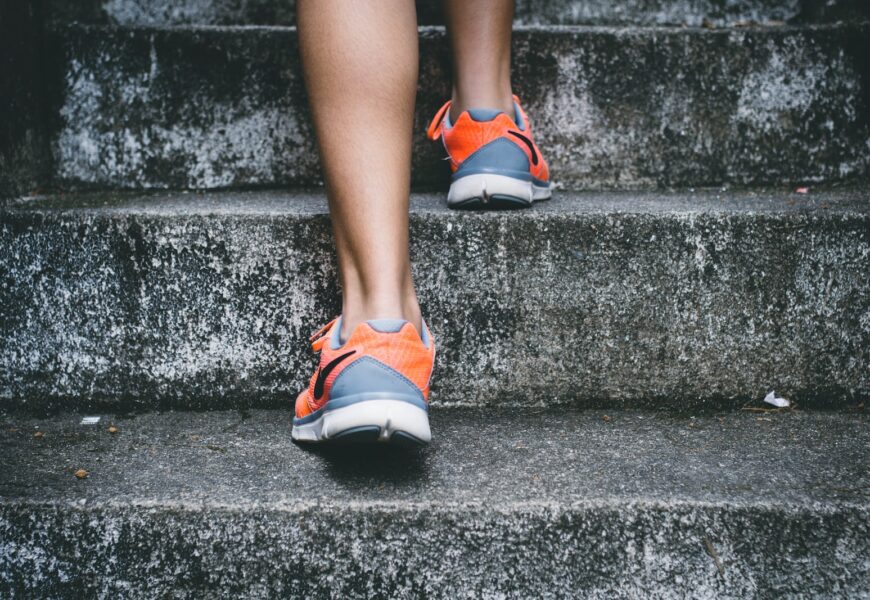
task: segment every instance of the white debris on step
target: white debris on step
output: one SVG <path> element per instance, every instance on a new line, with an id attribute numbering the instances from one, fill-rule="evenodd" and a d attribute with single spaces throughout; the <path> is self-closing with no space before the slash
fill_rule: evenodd
<path id="1" fill-rule="evenodd" d="M 790 403 L 787 399 L 776 396 L 775 391 L 771 391 L 765 396 L 764 401 L 765 402 L 780 408 L 789 407 Z"/>
<path id="2" fill-rule="evenodd" d="M 83 417 L 80 424 L 83 425 L 94 425 L 98 424 L 100 420 L 100 416 L 87 416 Z"/>

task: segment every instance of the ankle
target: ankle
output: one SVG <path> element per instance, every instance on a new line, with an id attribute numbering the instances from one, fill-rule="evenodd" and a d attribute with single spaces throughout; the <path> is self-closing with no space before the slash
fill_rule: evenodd
<path id="1" fill-rule="evenodd" d="M 410 322 L 422 336 L 422 317 L 420 308 L 414 293 L 404 298 L 390 301 L 377 300 L 359 301 L 346 301 L 343 306 L 342 317 L 342 329 L 340 333 L 342 340 L 346 340 L 353 332 L 357 325 L 365 321 L 376 319 L 402 319 Z"/>
<path id="2" fill-rule="evenodd" d="M 499 110 L 507 114 L 513 118 L 514 107 L 512 94 L 509 87 L 505 90 L 476 90 L 472 93 L 461 93 L 455 90 L 451 98 L 450 118 L 455 121 L 464 111 L 471 109 L 478 109 L 482 108 Z"/>

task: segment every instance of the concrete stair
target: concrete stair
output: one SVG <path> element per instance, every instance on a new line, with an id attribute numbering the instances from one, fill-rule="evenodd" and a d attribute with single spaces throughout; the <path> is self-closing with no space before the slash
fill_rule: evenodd
<path id="1" fill-rule="evenodd" d="M 46 419 L 10 413 L 0 418 L 0 444 L 7 463 L 0 479 L 0 594 L 5 597 L 194 598 L 539 598 L 690 597 L 695 598 L 866 597 L 870 566 L 870 478 L 866 469 L 870 430 L 864 413 L 734 413 L 693 417 L 626 411 L 615 413 L 444 409 L 433 411 L 435 438 L 430 449 L 417 453 L 335 448 L 315 452 L 292 445 L 288 436 L 289 412 L 275 411 L 103 415 L 99 426 L 80 425 L 81 415 L 63 413 Z M 72 473 L 80 468 L 90 473 L 80 481 Z"/>
<path id="2" fill-rule="evenodd" d="M 604 0 L 516 0 L 515 5 L 515 21 L 517 25 L 654 25 L 725 26 L 775 22 L 799 23 L 850 20 L 870 16 L 870 7 L 861 0 L 626 0 L 619 2 Z M 133 26 L 221 25 L 295 25 L 295 0 L 79 0 L 52 0 L 48 3 L 50 17 L 59 22 L 75 21 Z M 418 21 L 425 25 L 443 23 L 439 0 L 417 0 Z"/>
<path id="3" fill-rule="evenodd" d="M 866 56 L 870 54 L 870 23 L 817 26 L 728 29 L 538 27 L 517 29 L 514 39 L 514 88 L 524 102 L 557 182 L 564 186 L 595 189 L 775 184 L 866 179 L 870 168 L 870 110 Z M 56 185 L 63 187 L 160 188 L 209 188 L 318 185 L 321 179 L 298 61 L 294 28 L 128 28 L 76 26 L 57 29 L 49 41 L 54 68 L 51 136 Z M 443 29 L 423 27 L 413 175 L 415 186 L 429 188 L 444 185 L 446 168 L 441 147 L 424 139 L 425 125 L 449 94 L 448 55 Z"/>
<path id="4" fill-rule="evenodd" d="M 442 193 L 413 196 L 412 260 L 425 312 L 440 345 L 432 401 L 445 405 L 521 405 L 735 407 L 775 389 L 804 406 L 843 407 L 870 397 L 870 205 L 865 191 L 840 190 L 803 195 L 779 192 L 611 193 L 559 193 L 555 199 L 526 212 L 469 214 L 446 210 Z M 0 268 L 6 274 L 0 285 L 0 394 L 9 403 L 61 407 L 153 408 L 283 407 L 305 386 L 314 362 L 306 337 L 338 312 L 337 285 L 326 204 L 322 193 L 234 192 L 198 194 L 123 195 L 118 193 L 16 200 L 0 210 Z"/>
<path id="5" fill-rule="evenodd" d="M 433 445 L 422 451 L 303 449 L 288 439 L 292 401 L 314 367 L 306 336 L 339 311 L 331 233 L 298 62 L 294 0 L 23 0 L 0 8 L 0 159 L 0 598 L 870 598 L 870 510 L 865 403 L 870 393 L 870 6 L 864 0 L 518 0 L 514 78 L 560 186 L 553 200 L 524 212 L 462 214 L 445 209 L 442 151 L 422 138 L 423 127 L 448 93 L 448 53 L 436 1 L 417 2 L 422 46 L 410 221 L 415 278 L 439 348 L 432 398 Z M 760 400 L 771 389 L 792 400 L 792 409 L 771 411 Z M 102 414 L 97 427 L 79 424 L 83 414 Z"/>

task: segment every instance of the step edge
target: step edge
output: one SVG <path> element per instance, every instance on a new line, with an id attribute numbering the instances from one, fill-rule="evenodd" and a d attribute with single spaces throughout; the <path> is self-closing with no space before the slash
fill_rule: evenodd
<path id="1" fill-rule="evenodd" d="M 524 221 L 605 216 L 655 216 L 669 219 L 710 216 L 793 218 L 812 216 L 818 218 L 870 218 L 870 184 L 863 186 L 817 190 L 808 194 L 766 189 L 720 191 L 716 190 L 670 191 L 651 190 L 631 191 L 558 191 L 545 206 L 519 213 L 491 211 L 470 215 L 449 210 L 446 204 L 446 194 L 434 192 L 415 192 L 410 195 L 410 215 L 446 218 L 453 220 L 475 222 L 482 219 L 495 219 Z M 0 202 L 0 218 L 19 218 L 25 216 L 75 217 L 80 216 L 111 218 L 127 217 L 196 218 L 208 217 L 229 218 L 319 218 L 329 214 L 325 191 L 289 190 L 236 191 L 232 190 L 211 190 L 204 192 L 168 191 L 111 191 L 24 196 Z"/>
<path id="2" fill-rule="evenodd" d="M 866 20 L 840 21 L 821 23 L 802 23 L 775 25 L 763 24 L 748 26 L 724 25 L 720 27 L 709 28 L 700 26 L 666 25 L 603 25 L 557 24 L 513 25 L 513 34 L 537 34 L 541 33 L 566 35 L 589 34 L 615 35 L 620 36 L 657 34 L 680 35 L 722 35 L 736 33 L 765 33 L 824 32 L 852 30 L 870 30 L 870 19 Z M 72 22 L 48 24 L 48 33 L 61 34 L 68 31 L 94 33 L 104 32 L 115 33 L 212 33 L 235 34 L 249 32 L 274 33 L 297 33 L 298 27 L 294 25 L 218 25 L 196 24 L 158 25 L 141 24 L 129 25 Z M 418 34 L 425 38 L 445 36 L 446 28 L 442 25 L 422 25 L 417 27 Z"/>
<path id="3" fill-rule="evenodd" d="M 863 502 L 852 500 L 833 501 L 809 498 L 804 501 L 780 501 L 738 499 L 734 500 L 700 500 L 681 498 L 608 497 L 559 501 L 455 501 L 436 499 L 424 501 L 402 500 L 350 500 L 332 501 L 325 499 L 305 500 L 289 497 L 285 500 L 242 503 L 217 502 L 188 499 L 175 501 L 166 499 L 154 500 L 138 498 L 113 499 L 92 501 L 37 500 L 5 496 L 0 499 L 0 513 L 6 509 L 63 510 L 82 512 L 91 512 L 95 510 L 170 511 L 211 514 L 217 511 L 229 514 L 262 511 L 294 514 L 308 512 L 369 513 L 375 511 L 388 514 L 428 512 L 434 514 L 462 512 L 509 514 L 521 514 L 554 512 L 619 511 L 630 509 L 650 511 L 699 510 L 739 510 L 762 511 L 771 514 L 789 514 L 858 512 L 870 516 L 870 498 Z"/>

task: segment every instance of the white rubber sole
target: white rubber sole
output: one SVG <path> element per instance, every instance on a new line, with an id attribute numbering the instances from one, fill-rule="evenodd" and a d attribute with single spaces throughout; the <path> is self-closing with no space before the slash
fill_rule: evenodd
<path id="1" fill-rule="evenodd" d="M 451 184 L 448 194 L 448 206 L 458 208 L 462 207 L 477 208 L 518 208 L 531 206 L 533 202 L 548 199 L 552 196 L 552 185 L 548 184 L 544 186 L 536 185 L 530 181 L 525 181 L 509 176 L 487 173 L 463 176 Z"/>
<path id="2" fill-rule="evenodd" d="M 342 441 L 353 442 L 390 442 L 402 444 L 425 444 L 432 440 L 427 412 L 419 407 L 405 401 L 386 399 L 374 399 L 359 402 L 340 408 L 324 412 L 319 418 L 309 423 L 293 425 L 291 436 L 294 440 L 302 442 Z"/>

